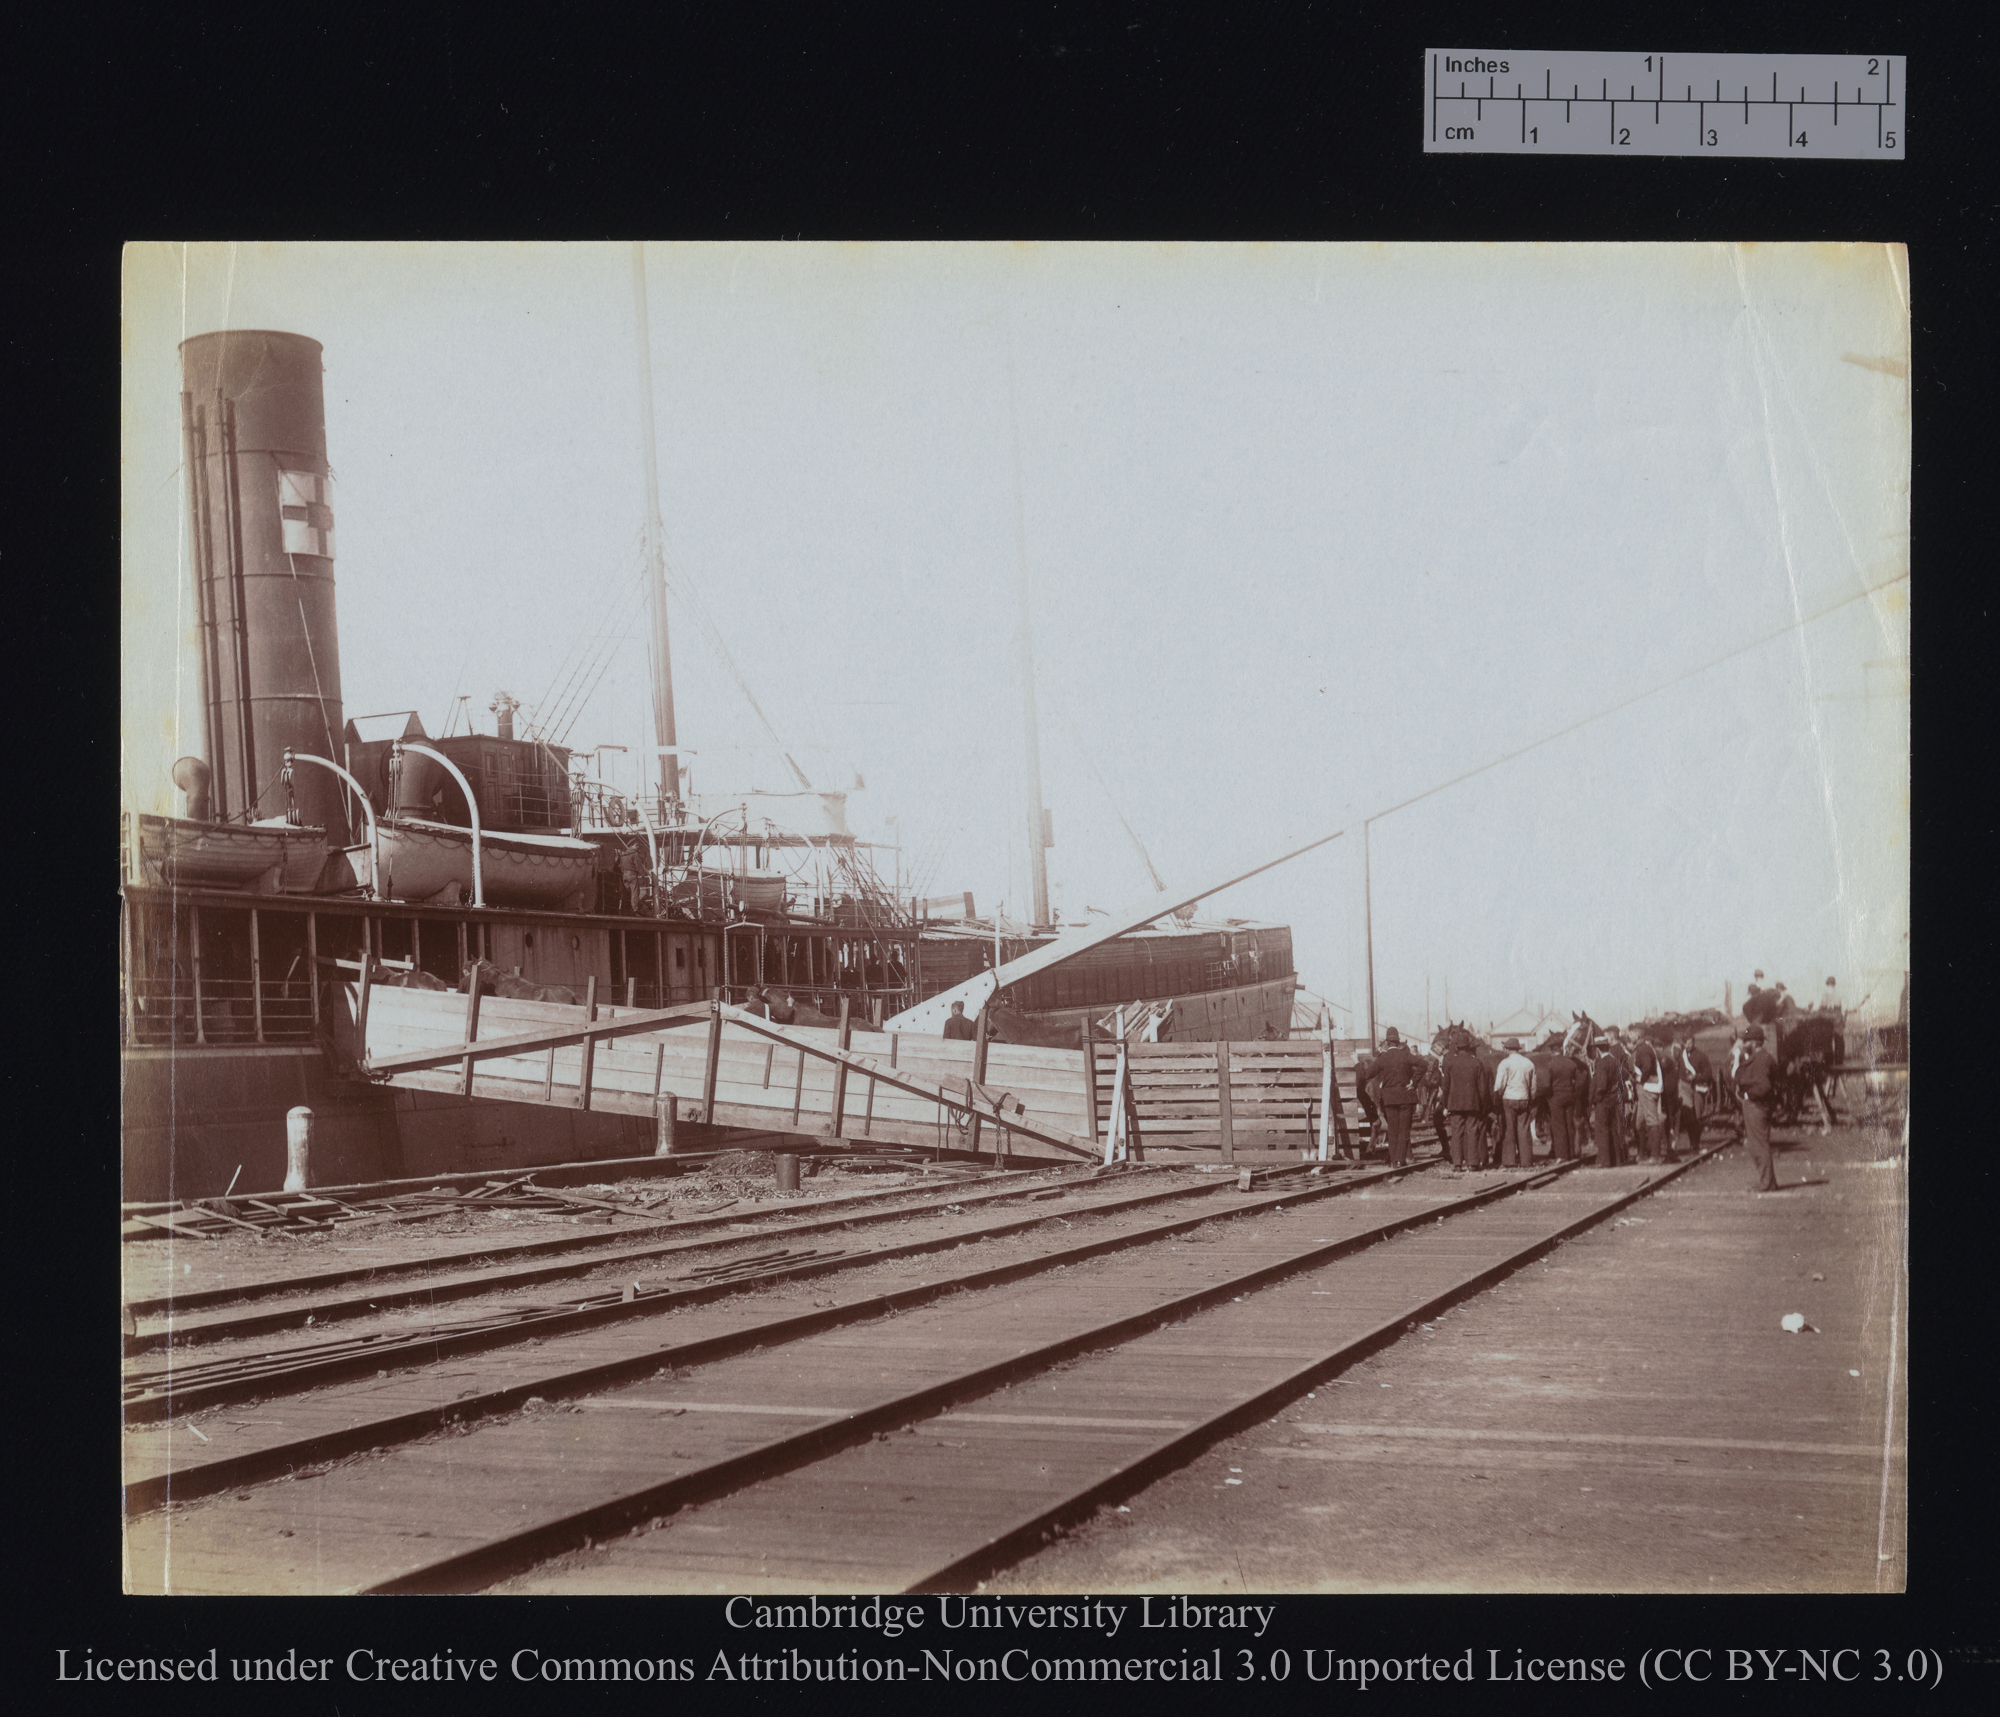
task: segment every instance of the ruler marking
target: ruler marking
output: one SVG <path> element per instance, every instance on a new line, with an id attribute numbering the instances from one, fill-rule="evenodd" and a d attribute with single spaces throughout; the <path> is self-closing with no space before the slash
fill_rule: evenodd
<path id="1" fill-rule="evenodd" d="M 1718 153 L 1725 157 L 1776 158 L 1795 150 L 1818 159 L 1903 159 L 1907 140 L 1885 118 L 1901 102 L 1895 91 L 1893 58 L 1819 55 L 1620 55 L 1567 52 L 1495 55 L 1430 49 L 1428 152 L 1645 153 L 1659 155 Z M 1707 106 L 1738 105 L 1742 130 L 1711 139 Z M 1563 102 L 1563 119 L 1544 140 L 1526 112 L 1530 101 L 1552 106 Z M 1575 107 L 1595 101 L 1607 108 L 1605 132 L 1576 127 Z M 1511 133 L 1486 123 L 1487 102 L 1519 108 Z M 1632 125 L 1616 110 L 1651 103 L 1652 126 Z M 1855 107 L 1876 111 L 1876 136 L 1871 140 L 1851 119 Z M 1680 96 L 1667 95 L 1667 60 L 1685 74 Z M 1643 56 L 1653 91 L 1641 97 L 1632 73 Z M 1570 95 L 1554 96 L 1554 73 L 1559 69 L 1572 74 Z M 1626 94 L 1610 94 L 1610 68 L 1625 74 Z M 1694 109 L 1693 128 L 1671 118 L 1669 108 Z M 1598 73 L 1599 94 L 1586 97 L 1581 87 L 1592 69 Z M 1820 140 L 1811 140 L 1813 108 L 1823 109 Z M 1543 69 L 1543 92 L 1529 96 L 1535 65 Z M 1866 68 L 1849 95 L 1846 72 Z M 1474 72 L 1489 80 L 1484 94 L 1474 90 Z M 1501 94 L 1500 76 L 1513 77 L 1514 91 Z M 1460 82 L 1456 94 L 1445 87 L 1447 74 Z M 1729 81 L 1739 86 L 1736 98 L 1722 94 Z M 1708 84 L 1709 95 L 1695 96 L 1696 81 Z M 1781 122 L 1787 128 L 1782 142 L 1772 133 Z M 1472 104 L 1469 117 L 1455 103 Z"/>

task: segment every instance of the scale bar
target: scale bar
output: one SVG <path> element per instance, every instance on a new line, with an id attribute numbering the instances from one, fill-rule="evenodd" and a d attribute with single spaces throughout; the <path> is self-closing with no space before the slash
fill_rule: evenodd
<path id="1" fill-rule="evenodd" d="M 1425 51 L 1425 153 L 1658 155 L 1804 159 L 1901 160 L 1905 156 L 1907 66 L 1900 55 L 1760 55 L 1437 49 Z"/>

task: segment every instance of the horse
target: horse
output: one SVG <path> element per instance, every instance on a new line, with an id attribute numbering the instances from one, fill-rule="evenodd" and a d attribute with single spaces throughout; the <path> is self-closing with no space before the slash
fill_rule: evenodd
<path id="1" fill-rule="evenodd" d="M 1832 1117 L 1832 1069 L 1844 1063 L 1845 1049 L 1842 1020 L 1828 1015 L 1788 1015 L 1774 1030 L 1774 1058 L 1778 1064 L 1774 1118 L 1781 1124 L 1795 1124 L 1816 1096 L 1822 1105 L 1822 1133 L 1828 1131 Z"/>
<path id="2" fill-rule="evenodd" d="M 1442 1109 L 1441 1092 L 1442 1088 L 1441 1065 L 1444 1055 L 1448 1053 L 1452 1033 L 1462 1033 L 1468 1048 L 1480 1062 L 1487 1075 L 1480 1085 L 1485 1104 L 1482 1112 L 1482 1159 L 1492 1158 L 1497 1151 L 1502 1115 L 1497 1099 L 1493 1094 L 1493 1082 L 1504 1055 L 1487 1041 L 1479 1037 L 1461 1022 L 1448 1022 L 1436 1029 L 1430 1048 L 1431 1061 L 1436 1071 L 1432 1079 L 1439 1093 L 1438 1108 Z M 1437 1119 L 1442 1128 L 1442 1112 Z"/>
<path id="3" fill-rule="evenodd" d="M 373 977 L 371 981 L 375 987 L 388 988 L 392 987 L 431 991 L 448 991 L 453 987 L 445 981 L 422 969 L 413 967 L 409 970 L 384 971 Z"/>
<path id="4" fill-rule="evenodd" d="M 468 961 L 462 970 L 459 993 L 469 993 L 476 982 L 482 995 L 493 995 L 506 999 L 516 999 L 576 1006 L 580 998 L 565 986 L 539 984 L 502 970 L 486 959 Z"/>
<path id="5" fill-rule="evenodd" d="M 1563 1037 L 1561 1046 L 1563 1054 L 1582 1061 L 1587 1068 L 1590 1064 L 1603 1029 L 1585 1012 L 1579 1013 L 1572 1011 L 1573 1025 Z"/>

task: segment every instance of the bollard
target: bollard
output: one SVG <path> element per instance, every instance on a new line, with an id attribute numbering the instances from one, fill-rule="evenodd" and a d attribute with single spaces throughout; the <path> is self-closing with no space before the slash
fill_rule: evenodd
<path id="1" fill-rule="evenodd" d="M 677 1096 L 669 1092 L 660 1096 L 657 1123 L 657 1139 L 655 1153 L 657 1157 L 671 1156 L 674 1152 L 677 1115 Z"/>
<path id="2" fill-rule="evenodd" d="M 310 1107 L 300 1106 L 287 1111 L 287 1171 L 283 1186 L 285 1192 L 301 1192 L 308 1189 L 310 1181 L 310 1154 L 314 1117 Z"/>
<path id="3" fill-rule="evenodd" d="M 778 1191 L 795 1192 L 799 1189 L 799 1157 L 792 1154 L 780 1153 L 775 1156 L 776 1183 Z"/>

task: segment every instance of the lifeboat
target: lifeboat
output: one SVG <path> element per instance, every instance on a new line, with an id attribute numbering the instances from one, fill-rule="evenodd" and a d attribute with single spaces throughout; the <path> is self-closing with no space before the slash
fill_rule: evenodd
<path id="1" fill-rule="evenodd" d="M 251 889 L 264 892 L 307 892 L 314 888 L 327 858 L 328 843 L 325 829 L 293 825 L 280 818 L 249 824 L 220 824 L 143 813 L 135 819 L 140 877 L 167 886 Z"/>
<path id="2" fill-rule="evenodd" d="M 482 890 L 485 904 L 560 910 L 584 910 L 589 904 L 599 857 L 591 843 L 562 836 L 480 831 Z M 466 828 L 405 817 L 378 821 L 381 869 L 380 892 L 387 898 L 455 905 L 474 898 L 472 830 Z"/>

